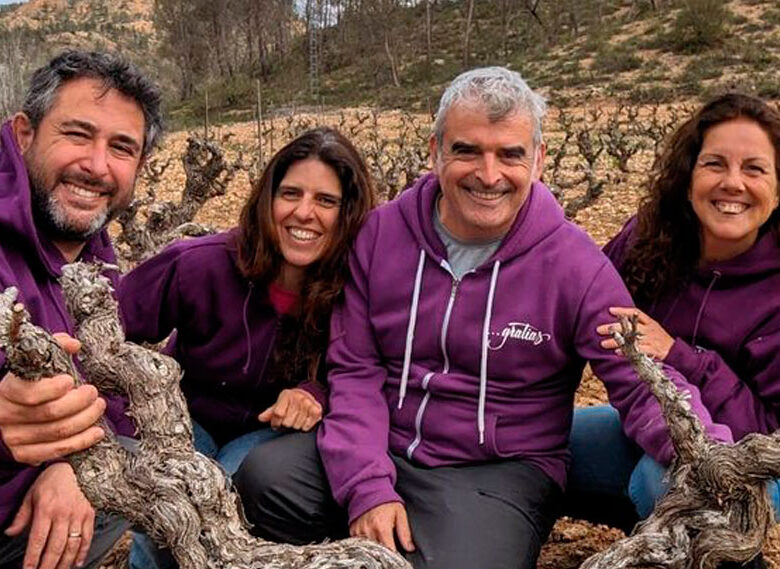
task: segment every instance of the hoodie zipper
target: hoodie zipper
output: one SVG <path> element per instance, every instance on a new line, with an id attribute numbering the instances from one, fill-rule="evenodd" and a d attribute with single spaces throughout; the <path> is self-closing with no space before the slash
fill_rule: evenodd
<path id="1" fill-rule="evenodd" d="M 415 438 L 408 448 L 406 454 L 411 461 L 414 450 L 419 446 L 422 437 L 421 430 L 422 419 L 425 409 L 430 398 L 430 393 L 427 389 L 429 381 L 433 375 L 433 372 L 429 372 L 423 377 L 422 386 L 426 393 L 417 412 L 415 419 L 415 428 L 416 434 Z"/>
<path id="2" fill-rule="evenodd" d="M 450 366 L 449 358 L 446 346 L 447 334 L 452 311 L 458 288 L 461 282 L 459 279 L 453 279 L 450 295 L 442 327 L 441 336 L 441 348 L 444 360 L 444 366 L 442 372 L 444 374 L 448 373 Z"/>
<path id="3" fill-rule="evenodd" d="M 444 317 L 441 331 L 440 344 L 444 361 L 444 365 L 441 374 L 448 374 L 450 365 L 446 344 L 447 334 L 453 306 L 461 280 L 453 277 L 451 291 Z M 421 429 L 423 416 L 428 402 L 430 398 L 430 393 L 427 388 L 434 373 L 429 371 L 424 377 L 422 383 L 422 387 L 426 392 L 415 417 L 415 438 L 407 449 L 406 454 L 410 461 L 414 452 L 422 441 L 422 434 Z M 445 267 L 449 272 L 449 267 Z"/>

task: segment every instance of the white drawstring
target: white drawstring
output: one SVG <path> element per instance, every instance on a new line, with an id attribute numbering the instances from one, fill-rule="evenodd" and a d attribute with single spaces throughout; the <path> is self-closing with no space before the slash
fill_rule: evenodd
<path id="1" fill-rule="evenodd" d="M 500 261 L 496 260 L 494 264 L 490 284 L 487 300 L 483 325 L 480 367 L 480 384 L 478 410 L 478 420 L 479 442 L 480 445 L 484 444 L 486 391 L 487 385 L 487 362 L 490 326 L 495 289 L 500 265 Z"/>
<path id="2" fill-rule="evenodd" d="M 416 274 L 406 338 L 403 368 L 401 378 L 398 410 L 402 408 L 406 392 L 408 380 L 414 336 L 422 277 L 425 259 L 425 251 L 421 250 Z"/>

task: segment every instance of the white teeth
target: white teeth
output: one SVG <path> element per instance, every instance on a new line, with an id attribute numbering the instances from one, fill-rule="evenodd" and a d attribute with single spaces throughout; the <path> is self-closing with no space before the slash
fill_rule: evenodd
<path id="1" fill-rule="evenodd" d="M 299 228 L 290 227 L 288 230 L 292 237 L 298 240 L 305 241 L 311 241 L 319 237 L 319 234 L 313 231 L 303 229 Z"/>
<path id="2" fill-rule="evenodd" d="M 742 203 L 736 202 L 720 201 L 720 200 L 713 203 L 720 213 L 737 214 L 741 213 L 747 209 L 749 205 Z"/>
<path id="3" fill-rule="evenodd" d="M 480 199 L 487 200 L 496 200 L 503 196 L 503 192 L 482 192 L 474 190 L 470 190 L 471 194 Z"/>
<path id="4" fill-rule="evenodd" d="M 80 197 L 89 198 L 96 198 L 101 196 L 100 192 L 93 191 L 68 183 L 63 184 L 67 187 L 70 192 Z"/>

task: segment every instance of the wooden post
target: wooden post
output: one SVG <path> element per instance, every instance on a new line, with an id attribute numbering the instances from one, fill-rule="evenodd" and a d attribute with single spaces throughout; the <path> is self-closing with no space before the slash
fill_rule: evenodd
<path id="1" fill-rule="evenodd" d="M 208 89 L 205 92 L 205 106 L 204 129 L 204 136 L 207 141 L 209 137 L 209 106 Z"/>

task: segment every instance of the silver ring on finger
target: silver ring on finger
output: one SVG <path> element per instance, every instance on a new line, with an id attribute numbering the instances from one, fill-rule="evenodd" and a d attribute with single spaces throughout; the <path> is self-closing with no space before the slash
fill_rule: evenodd
<path id="1" fill-rule="evenodd" d="M 82 537 L 82 533 L 78 531 L 73 531 L 68 533 L 68 539 L 81 539 Z"/>

